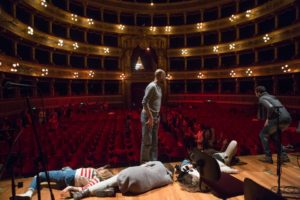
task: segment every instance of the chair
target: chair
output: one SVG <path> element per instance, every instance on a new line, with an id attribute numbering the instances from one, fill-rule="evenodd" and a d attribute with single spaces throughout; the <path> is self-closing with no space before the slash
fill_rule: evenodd
<path id="1" fill-rule="evenodd" d="M 286 200 L 283 197 L 271 191 L 260 185 L 252 180 L 248 178 L 245 178 L 244 183 L 244 194 L 245 200 L 268 200 L 266 199 L 275 200 Z"/>
<path id="2" fill-rule="evenodd" d="M 221 172 L 219 165 L 215 159 L 209 155 L 199 150 L 194 150 L 190 156 L 193 163 L 196 167 L 200 174 L 200 178 L 199 185 L 201 191 L 203 191 L 203 186 L 207 186 L 211 193 L 220 199 L 227 200 L 225 199 L 245 194 L 244 193 L 243 186 L 243 182 L 236 178 L 228 174 Z"/>

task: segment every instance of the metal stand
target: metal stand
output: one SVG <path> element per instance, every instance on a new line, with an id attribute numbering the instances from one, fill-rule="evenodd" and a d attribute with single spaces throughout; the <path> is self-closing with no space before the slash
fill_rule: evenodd
<path id="1" fill-rule="evenodd" d="M 277 131 L 276 129 L 278 137 L 277 148 L 277 179 L 278 177 L 277 182 L 278 186 L 277 190 L 277 194 L 280 195 L 281 195 L 280 185 L 281 177 L 281 154 L 282 150 L 281 145 L 281 130 L 279 126 L 280 111 L 278 110 L 282 107 L 281 106 L 279 107 L 275 107 L 277 113 L 279 114 L 277 118 Z"/>
<path id="2" fill-rule="evenodd" d="M 36 176 L 37 180 L 37 184 L 38 200 L 42 199 L 41 198 L 40 189 L 39 170 L 39 164 L 41 164 L 44 172 L 45 172 L 46 178 L 48 185 L 49 190 L 50 192 L 51 200 L 53 200 L 55 199 L 51 188 L 49 175 L 46 169 L 46 165 L 44 159 L 44 157 L 42 151 L 41 145 L 39 140 L 36 126 L 36 122 L 33 116 L 32 107 L 30 103 L 29 97 L 27 95 L 26 100 L 26 102 L 29 112 L 31 118 L 32 124 L 33 133 L 36 145 L 37 146 L 38 156 L 36 160 L 36 169 L 37 171 Z"/>

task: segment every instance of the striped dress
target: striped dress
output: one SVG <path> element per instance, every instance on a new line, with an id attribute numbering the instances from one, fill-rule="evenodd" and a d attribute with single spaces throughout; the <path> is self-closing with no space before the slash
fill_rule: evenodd
<path id="1" fill-rule="evenodd" d="M 100 182 L 100 180 L 96 175 L 97 173 L 95 169 L 93 168 L 80 168 L 76 170 L 75 176 L 74 180 L 76 188 L 77 187 L 82 187 L 82 190 L 86 189 L 91 186 L 96 184 L 96 183 Z"/>

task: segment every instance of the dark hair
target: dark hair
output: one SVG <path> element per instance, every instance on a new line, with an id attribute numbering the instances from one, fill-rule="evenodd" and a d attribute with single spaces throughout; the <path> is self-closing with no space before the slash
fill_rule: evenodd
<path id="1" fill-rule="evenodd" d="M 172 174 L 173 176 L 175 169 L 170 163 L 166 163 L 164 164 L 165 168 L 166 168 L 171 172 L 171 176 Z"/>
<path id="2" fill-rule="evenodd" d="M 257 93 L 261 93 L 266 92 L 266 87 L 264 86 L 257 86 L 255 89 L 255 90 Z"/>

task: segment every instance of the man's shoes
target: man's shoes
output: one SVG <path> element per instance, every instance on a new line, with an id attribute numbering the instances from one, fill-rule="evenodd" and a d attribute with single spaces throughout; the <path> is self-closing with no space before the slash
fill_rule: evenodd
<path id="1" fill-rule="evenodd" d="M 281 163 L 288 162 L 290 162 L 290 160 L 288 156 L 286 154 L 285 156 L 281 156 L 280 159 Z"/>
<path id="2" fill-rule="evenodd" d="M 115 189 L 112 187 L 110 187 L 104 190 L 99 190 L 95 191 L 95 196 L 98 197 L 114 197 L 116 192 L 115 193 Z"/>
<path id="3" fill-rule="evenodd" d="M 262 162 L 267 163 L 273 164 L 273 161 L 271 156 L 262 156 L 264 157 L 260 157 L 258 160 Z"/>
<path id="4" fill-rule="evenodd" d="M 86 190 L 78 192 L 71 192 L 72 196 L 74 200 L 79 200 L 83 198 L 88 197 L 90 196 L 90 192 L 87 188 Z"/>

